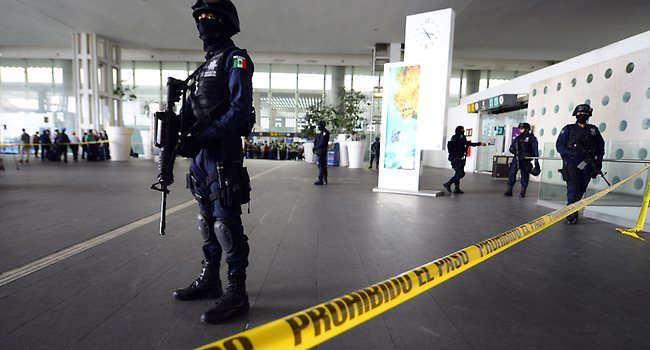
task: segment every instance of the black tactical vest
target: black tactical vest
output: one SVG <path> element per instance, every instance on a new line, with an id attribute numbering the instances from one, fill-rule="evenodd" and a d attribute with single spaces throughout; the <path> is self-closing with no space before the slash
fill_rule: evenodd
<path id="1" fill-rule="evenodd" d="M 530 133 L 525 134 L 521 134 L 516 137 L 513 143 L 513 145 L 515 148 L 513 153 L 519 158 L 532 157 L 534 154 L 533 146 L 532 143 L 535 137 Z"/>
<path id="2" fill-rule="evenodd" d="M 570 124 L 568 127 L 569 136 L 568 134 L 568 147 L 570 148 L 577 144 L 588 150 L 592 150 L 596 148 L 596 138 L 598 134 L 598 130 L 596 126 L 589 124 L 584 128 L 579 127 L 577 124 Z"/>
<path id="3" fill-rule="evenodd" d="M 220 116 L 228 110 L 230 98 L 230 92 L 228 84 L 228 78 L 225 73 L 225 61 L 232 51 L 236 49 L 235 47 L 229 47 L 213 56 L 194 73 L 194 83 L 189 87 L 193 94 L 194 103 L 193 106 L 193 113 L 200 125 L 208 125 L 213 121 L 215 117 Z"/>

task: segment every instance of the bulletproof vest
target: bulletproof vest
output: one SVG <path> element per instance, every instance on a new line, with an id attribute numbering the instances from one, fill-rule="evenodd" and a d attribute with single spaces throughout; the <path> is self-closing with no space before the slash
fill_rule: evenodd
<path id="1" fill-rule="evenodd" d="M 532 143 L 534 139 L 533 135 L 529 133 L 525 135 L 520 135 L 516 137 L 514 141 L 516 149 L 516 155 L 521 158 L 525 157 L 529 157 L 533 156 L 534 152 Z"/>
<path id="2" fill-rule="evenodd" d="M 448 152 L 450 157 L 459 158 L 464 158 L 467 152 L 467 143 L 466 139 L 464 135 L 454 135 L 448 143 L 447 148 L 448 146 Z"/>
<path id="3" fill-rule="evenodd" d="M 189 86 L 193 93 L 194 97 L 193 111 L 196 118 L 200 125 L 209 125 L 215 117 L 219 116 L 226 112 L 229 106 L 230 96 L 230 92 L 228 84 L 228 78 L 225 73 L 225 60 L 236 47 L 230 47 L 214 55 L 201 67 L 194 73 L 194 83 Z"/>
<path id="4" fill-rule="evenodd" d="M 569 135 L 568 136 L 568 144 L 567 146 L 571 147 L 576 144 L 581 145 L 584 149 L 591 150 L 595 149 L 596 145 L 596 138 L 598 134 L 598 131 L 596 126 L 589 124 L 584 128 L 579 127 L 577 124 L 572 124 L 568 126 Z"/>

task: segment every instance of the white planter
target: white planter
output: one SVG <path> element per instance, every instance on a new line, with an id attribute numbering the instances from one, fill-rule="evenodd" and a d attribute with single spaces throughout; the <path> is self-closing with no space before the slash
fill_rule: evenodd
<path id="1" fill-rule="evenodd" d="M 346 141 L 349 161 L 349 168 L 362 168 L 364 165 L 365 147 L 365 143 L 362 141 Z"/>
<path id="2" fill-rule="evenodd" d="M 143 158 L 147 160 L 153 160 L 153 152 L 152 143 L 151 132 L 148 130 L 140 130 L 140 134 L 142 139 L 143 145 Z"/>
<path id="3" fill-rule="evenodd" d="M 310 163 L 314 163 L 314 155 L 313 151 L 314 147 L 314 143 L 312 142 L 308 142 L 303 144 L 304 148 L 304 157 L 306 162 Z"/>
<path id="4" fill-rule="evenodd" d="M 106 130 L 109 140 L 111 159 L 113 161 L 127 161 L 130 159 L 131 143 L 131 138 L 133 129 L 124 127 L 118 127 L 108 126 Z"/>
<path id="5" fill-rule="evenodd" d="M 348 135 L 343 134 L 339 134 L 337 137 L 337 141 L 339 144 L 339 165 L 340 167 L 344 167 L 349 165 L 348 158 L 348 151 L 346 143 L 346 136 Z"/>

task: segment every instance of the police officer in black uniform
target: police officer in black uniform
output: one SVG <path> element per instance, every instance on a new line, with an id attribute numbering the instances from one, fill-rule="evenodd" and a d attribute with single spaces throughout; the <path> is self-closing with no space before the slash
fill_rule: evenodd
<path id="1" fill-rule="evenodd" d="M 207 298 L 218 298 L 213 308 L 202 314 L 201 320 L 206 323 L 218 323 L 249 310 L 249 306 L 245 283 L 248 263 L 249 247 L 241 219 L 241 204 L 248 202 L 250 193 L 250 181 L 243 165 L 243 154 L 241 137 L 248 134 L 251 128 L 253 63 L 245 50 L 236 47 L 230 38 L 240 31 L 238 14 L 234 5 L 230 0 L 198 0 L 192 8 L 194 18 L 206 53 L 206 62 L 193 75 L 194 83 L 189 84 L 189 95 L 181 113 L 189 119 L 194 120 L 197 127 L 181 144 L 178 154 L 192 159 L 188 181 L 188 186 L 199 203 L 198 228 L 204 241 L 202 270 L 198 278 L 187 287 L 174 291 L 174 297 L 179 300 L 191 300 Z M 219 272 L 222 252 L 226 254 L 228 285 L 223 293 Z"/>
<path id="2" fill-rule="evenodd" d="M 592 116 L 593 109 L 587 104 L 581 104 L 575 107 L 573 114 L 576 118 L 576 123 L 567 125 L 561 131 L 556 142 L 556 148 L 563 160 L 563 167 L 560 171 L 564 179 L 567 183 L 567 204 L 571 204 L 581 200 L 586 191 L 591 179 L 596 177 L 601 171 L 604 152 L 604 141 L 597 126 L 588 123 L 589 118 Z M 578 212 L 575 212 L 566 218 L 567 224 L 578 224 Z"/>
<path id="3" fill-rule="evenodd" d="M 372 169 L 372 165 L 375 160 L 376 162 L 376 167 L 379 168 L 379 162 L 380 142 L 380 138 L 376 137 L 374 142 L 371 145 L 371 151 L 370 164 L 369 169 Z"/>
<path id="4" fill-rule="evenodd" d="M 442 185 L 448 192 L 452 192 L 451 185 L 454 184 L 455 188 L 453 193 L 458 194 L 464 193 L 460 188 L 460 181 L 465 175 L 464 168 L 466 163 L 467 151 L 468 147 L 481 146 L 486 146 L 486 144 L 481 142 L 473 143 L 467 140 L 464 134 L 465 130 L 463 126 L 456 126 L 455 133 L 447 144 L 448 152 L 448 159 L 451 163 L 451 165 L 455 172 L 454 176 L 447 182 Z"/>
<path id="5" fill-rule="evenodd" d="M 513 188 L 516 182 L 517 173 L 520 172 L 520 178 L 521 188 L 520 197 L 525 197 L 529 181 L 530 172 L 533 168 L 532 161 L 525 158 L 530 157 L 538 157 L 539 155 L 537 138 L 530 132 L 531 128 L 529 123 L 524 122 L 517 125 L 521 133 L 514 139 L 509 150 L 514 156 L 509 172 L 508 187 L 504 195 L 510 197 L 513 195 Z M 539 161 L 535 160 L 536 164 Z"/>
<path id="6" fill-rule="evenodd" d="M 326 128 L 326 124 L 323 120 L 318 123 L 318 127 L 319 133 L 315 136 L 314 153 L 316 154 L 317 158 L 319 173 L 318 180 L 313 185 L 320 185 L 327 184 L 327 156 L 329 140 L 329 132 Z"/>

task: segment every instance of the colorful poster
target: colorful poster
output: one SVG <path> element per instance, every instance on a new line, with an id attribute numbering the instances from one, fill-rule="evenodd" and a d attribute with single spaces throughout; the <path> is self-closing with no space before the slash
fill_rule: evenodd
<path id="1" fill-rule="evenodd" d="M 416 163 L 416 138 L 420 83 L 420 65 L 410 65 L 412 66 L 390 67 L 388 74 L 389 80 L 386 84 L 387 103 L 384 157 L 384 168 L 393 169 L 414 170 Z"/>

